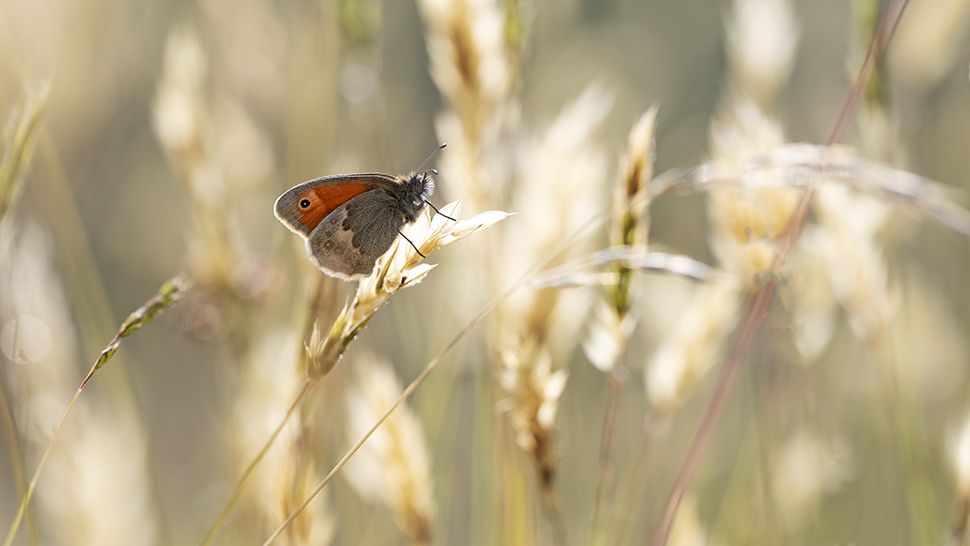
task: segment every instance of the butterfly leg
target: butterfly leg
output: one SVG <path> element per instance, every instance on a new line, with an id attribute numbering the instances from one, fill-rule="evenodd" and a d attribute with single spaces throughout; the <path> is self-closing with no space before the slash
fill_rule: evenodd
<path id="1" fill-rule="evenodd" d="M 458 221 L 454 218 L 450 216 L 444 214 L 440 212 L 440 210 L 435 207 L 430 201 L 425 201 L 425 203 L 429 205 L 437 214 L 442 216 L 454 222 Z"/>
<path id="2" fill-rule="evenodd" d="M 414 249 L 422 258 L 427 258 L 414 243 L 399 229 L 398 228 L 398 233 L 409 242 Z"/>

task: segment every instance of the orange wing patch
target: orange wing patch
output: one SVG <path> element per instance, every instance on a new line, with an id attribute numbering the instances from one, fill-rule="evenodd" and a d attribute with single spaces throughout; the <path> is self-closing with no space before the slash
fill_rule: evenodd
<path id="1" fill-rule="evenodd" d="M 312 230 L 329 214 L 352 198 L 376 187 L 374 184 L 366 182 L 348 182 L 336 184 L 325 184 L 309 188 L 296 196 L 296 215 L 300 222 Z"/>

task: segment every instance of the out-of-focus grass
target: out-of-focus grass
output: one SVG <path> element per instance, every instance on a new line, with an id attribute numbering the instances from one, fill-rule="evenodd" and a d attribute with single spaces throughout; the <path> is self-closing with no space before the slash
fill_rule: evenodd
<path id="1" fill-rule="evenodd" d="M 49 89 L 45 84 L 39 91 L 29 96 L 20 107 L 14 110 L 4 127 L 1 143 L 3 147 L 0 159 L 0 223 L 19 195 L 23 181 L 27 174 L 34 151 L 37 131 L 48 100 Z"/>
<path id="2" fill-rule="evenodd" d="M 304 346 L 316 321 L 321 341 L 354 295 L 352 286 L 319 278 L 300 245 L 272 216 L 272 201 L 281 190 L 313 176 L 350 171 L 407 171 L 439 140 L 450 144 L 440 157 L 436 203 L 463 197 L 469 216 L 490 208 L 519 214 L 435 257 L 439 269 L 346 332 L 338 327 L 339 351 L 327 353 L 320 389 L 297 407 L 215 540 L 223 545 L 263 540 L 362 435 L 346 391 L 367 381 L 355 364 L 386 360 L 399 385 L 424 376 L 407 403 L 424 430 L 434 511 L 421 526 L 400 526 L 400 506 L 335 474 L 318 502 L 279 537 L 287 544 L 385 544 L 408 539 L 443 544 L 550 544 L 562 542 L 546 509 L 555 506 L 570 544 L 587 541 L 599 505 L 594 543 L 642 543 L 651 535 L 715 380 L 711 371 L 722 355 L 758 272 L 771 263 L 798 187 L 818 186 L 809 223 L 777 280 L 778 298 L 752 348 L 672 531 L 670 543 L 803 544 L 834 542 L 909 544 L 928 536 L 964 540 L 969 492 L 961 429 L 967 414 L 965 241 L 933 226 L 930 217 L 962 232 L 966 212 L 930 179 L 961 187 L 966 178 L 970 88 L 965 75 L 967 3 L 913 3 L 841 151 L 792 144 L 824 141 L 881 2 L 799 4 L 783 0 L 653 2 L 364 0 L 279 5 L 257 0 L 218 4 L 96 2 L 80 12 L 60 0 L 0 1 L 0 108 L 5 116 L 36 77 L 54 81 L 32 171 L 0 232 L 0 367 L 28 470 L 35 467 L 51 425 L 49 400 L 65 401 L 114 320 L 173 270 L 188 270 L 197 287 L 152 333 L 125 342 L 130 365 L 104 367 L 79 405 L 75 431 L 131 458 L 120 488 L 107 465 L 114 457 L 67 433 L 39 487 L 35 513 L 42 543 L 197 544 L 225 505 L 242 470 L 280 421 L 307 374 Z M 486 303 L 611 199 L 631 125 L 650 104 L 659 104 L 648 210 L 649 238 L 610 238 L 605 215 L 543 273 L 467 334 L 441 362 L 432 359 Z M 9 460 L 0 460 L 0 522 L 10 521 L 19 502 Z M 648 257 L 691 256 L 695 281 L 676 279 L 677 267 L 651 267 Z M 624 350 L 608 350 L 594 325 L 607 326 Z M 388 445 L 378 433 L 360 448 L 380 455 Z M 616 360 L 608 375 L 589 364 Z M 80 498 L 113 514 L 82 510 Z M 102 453 L 79 467 L 70 457 Z M 611 322 L 597 306 L 613 302 Z M 637 248 L 603 251 L 621 241 Z M 606 86 L 582 95 L 597 78 Z M 420 376 L 429 359 L 437 371 Z"/>

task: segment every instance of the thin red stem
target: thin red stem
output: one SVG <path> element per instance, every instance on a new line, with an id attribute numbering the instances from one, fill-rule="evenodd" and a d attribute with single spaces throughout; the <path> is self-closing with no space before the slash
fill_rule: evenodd
<path id="1" fill-rule="evenodd" d="M 679 471 L 659 524 L 651 540 L 653 546 L 665 546 L 682 500 L 691 482 L 699 459 L 710 440 L 711 435 L 720 417 L 743 360 L 754 338 L 765 322 L 775 291 L 774 279 L 769 279 L 756 291 L 747 310 L 739 333 L 721 368 L 721 373 L 711 399 Z M 854 118 L 863 90 L 871 77 L 876 63 L 882 56 L 904 13 L 909 0 L 891 0 L 882 13 L 879 23 L 867 50 L 866 56 L 851 86 L 827 141 L 828 146 L 837 143 L 844 135 L 850 120 Z M 802 196 L 798 209 L 785 232 L 783 246 L 772 266 L 772 271 L 777 271 L 784 262 L 798 238 L 806 220 L 813 193 L 810 187 Z"/>

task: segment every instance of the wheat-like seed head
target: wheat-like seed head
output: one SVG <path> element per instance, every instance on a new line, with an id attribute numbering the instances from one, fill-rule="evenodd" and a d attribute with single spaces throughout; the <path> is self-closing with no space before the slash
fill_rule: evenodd
<path id="1" fill-rule="evenodd" d="M 283 418 L 294 394 L 305 380 L 303 373 L 295 364 L 297 343 L 293 332 L 271 331 L 265 334 L 249 355 L 235 400 L 233 446 L 237 460 L 244 465 L 260 449 L 267 438 Z M 286 517 L 311 487 L 317 468 L 313 443 L 300 437 L 305 434 L 304 424 L 294 417 L 285 427 L 276 443 L 268 452 L 263 463 L 255 470 L 249 489 L 249 502 L 259 521 L 272 524 Z M 321 545 L 329 543 L 333 536 L 335 524 L 326 502 L 318 502 L 303 512 L 284 537 L 288 545 Z"/>
<path id="2" fill-rule="evenodd" d="M 435 510 L 430 459 L 421 425 L 417 417 L 404 403 L 387 419 L 346 467 L 346 475 L 353 487 L 365 498 L 382 502 L 390 509 L 403 532 L 416 544 L 429 544 Z M 387 408 L 401 396 L 402 388 L 391 366 L 387 362 L 367 354 L 355 362 L 353 384 L 347 395 L 349 438 L 355 439 L 364 434 Z"/>
<path id="3" fill-rule="evenodd" d="M 502 249 L 504 261 L 511 264 L 527 263 L 558 243 L 563 234 L 575 230 L 598 209 L 602 193 L 600 184 L 606 173 L 605 155 L 593 138 L 612 106 L 612 96 L 599 84 L 594 83 L 587 87 L 579 97 L 565 107 L 542 134 L 531 139 L 520 153 L 518 183 L 512 197 L 514 207 L 520 213 L 517 230 L 507 233 Z M 501 335 L 512 341 L 522 334 L 548 340 L 551 346 L 562 347 L 560 340 L 572 339 L 586 305 L 580 298 L 567 298 L 560 307 L 558 291 L 518 291 L 500 309 L 502 329 Z M 585 248 L 581 245 L 574 245 L 565 253 L 566 257 L 579 255 Z M 503 274 L 510 282 L 519 268 L 504 268 Z M 567 309 L 564 305 L 577 305 Z"/>
<path id="4" fill-rule="evenodd" d="M 636 319 L 633 315 L 617 313 L 616 307 L 607 301 L 600 301 L 596 306 L 588 335 L 583 344 L 583 348 L 587 357 L 594 366 L 601 371 L 606 372 L 612 370 L 626 348 L 628 340 L 636 326 Z"/>
<path id="5" fill-rule="evenodd" d="M 191 194 L 193 219 L 190 241 L 191 275 L 203 285 L 221 290 L 231 289 L 234 269 L 237 262 L 236 253 L 227 225 L 226 197 L 230 194 L 226 177 L 214 155 L 213 124 L 208 107 L 205 87 L 208 68 L 208 61 L 197 34 L 188 28 L 171 32 L 167 40 L 162 76 L 159 82 L 153 109 L 155 131 L 173 166 L 180 174 Z"/>
<path id="6" fill-rule="evenodd" d="M 815 361 L 827 347 L 835 332 L 836 321 L 834 315 L 838 306 L 829 278 L 829 272 L 825 257 L 829 239 L 828 233 L 817 225 L 808 225 L 803 230 L 791 259 L 790 266 L 786 275 L 788 280 L 787 290 L 791 295 L 791 313 L 793 341 L 801 356 L 800 363 L 809 364 Z"/>
<path id="7" fill-rule="evenodd" d="M 266 513 L 270 522 L 280 521 L 291 513 L 306 496 L 312 487 L 317 475 L 316 455 L 305 447 L 306 441 L 298 440 L 287 444 L 287 452 L 281 465 L 275 467 L 273 480 L 276 485 L 275 495 L 268 498 L 266 503 L 274 503 L 273 510 Z M 314 506 L 306 508 L 288 527 L 277 541 L 283 546 L 324 546 L 332 542 L 336 527 L 328 497 L 318 498 Z"/>
<path id="8" fill-rule="evenodd" d="M 885 334 L 898 306 L 898 300 L 889 287 L 887 269 L 881 246 L 875 238 L 888 217 L 889 205 L 874 198 L 860 195 L 843 186 L 826 184 L 818 188 L 815 201 L 815 209 L 824 235 L 821 246 L 821 253 L 834 293 L 847 311 L 853 331 L 860 339 L 867 340 L 876 335 Z"/>
<path id="9" fill-rule="evenodd" d="M 657 111 L 655 107 L 650 109 L 639 118 L 630 131 L 626 153 L 621 159 L 619 180 L 614 193 L 614 218 L 610 226 L 610 241 L 613 246 L 645 247 L 648 239 L 649 220 L 647 214 L 649 203 L 647 185 L 653 173 L 653 149 L 654 129 Z M 588 337 L 583 346 L 588 359 L 601 371 L 610 371 L 624 349 L 636 323 L 636 319 L 629 314 L 632 300 L 636 297 L 634 282 L 634 272 L 624 265 L 617 265 L 614 270 L 617 283 L 605 287 L 604 301 L 599 304 Z"/>
<path id="10" fill-rule="evenodd" d="M 797 25 L 788 0 L 735 0 L 732 20 L 728 23 L 729 49 L 729 79 L 731 90 L 711 128 L 711 155 L 726 171 L 721 175 L 743 179 L 750 175 L 747 171 L 749 161 L 784 144 L 782 126 L 767 114 L 781 87 L 790 74 L 798 36 Z M 798 192 L 794 189 L 776 186 L 750 189 L 726 188 L 711 192 L 708 197 L 708 213 L 711 220 L 711 246 L 725 269 L 742 277 L 752 288 L 759 275 L 772 267 L 778 252 L 777 238 L 787 226 L 798 202 Z"/>
<path id="11" fill-rule="evenodd" d="M 516 120 L 515 110 L 507 103 L 512 78 L 504 40 L 504 20 L 503 11 L 496 0 L 422 0 L 419 4 L 426 28 L 426 40 L 432 76 L 448 107 L 437 116 L 435 125 L 439 140 L 449 143 L 449 152 L 441 158 L 442 170 L 451 173 L 449 190 L 470 200 L 477 209 L 492 206 L 501 194 L 506 157 L 496 150 L 502 146 L 502 135 L 507 126 Z"/>
<path id="12" fill-rule="evenodd" d="M 102 407 L 95 411 L 79 410 L 75 416 L 78 426 L 67 434 L 67 449 L 53 455 L 47 468 L 47 480 L 38 486 L 38 497 L 44 512 L 50 518 L 58 545 L 92 546 L 107 544 L 129 544 L 133 546 L 150 546 L 157 544 L 159 529 L 154 514 L 156 508 L 150 495 L 151 485 L 145 436 L 138 423 L 130 416 Z"/>
<path id="13" fill-rule="evenodd" d="M 762 186 L 750 188 L 725 188 L 711 191 L 708 196 L 708 210 L 712 225 L 711 244 L 715 253 L 725 269 L 742 277 L 752 288 L 759 275 L 769 270 L 775 260 L 779 247 L 777 239 L 785 229 L 798 203 L 798 189 L 780 186 Z M 722 170 L 721 177 L 743 179 L 754 175 L 747 173 L 748 163 L 752 159 L 771 152 L 785 142 L 780 126 L 764 114 L 753 102 L 740 102 L 733 105 L 712 126 L 712 153 Z"/>
<path id="14" fill-rule="evenodd" d="M 153 109 L 153 122 L 156 134 L 170 162 L 185 183 L 191 196 L 193 222 L 189 231 L 191 276 L 204 288 L 216 291 L 224 308 L 235 299 L 251 300 L 261 298 L 271 288 L 273 267 L 256 259 L 243 260 L 243 256 L 251 255 L 245 230 L 240 228 L 233 214 L 247 194 L 262 197 L 256 188 L 267 180 L 274 167 L 274 157 L 268 140 L 233 97 L 223 93 L 217 101 L 209 101 L 208 58 L 196 32 L 190 29 L 179 29 L 171 33 L 166 42 L 163 72 L 158 84 Z"/>
<path id="15" fill-rule="evenodd" d="M 372 274 L 360 280 L 354 297 L 345 305 L 325 336 L 315 327 L 307 346 L 308 373 L 310 377 L 319 377 L 329 372 L 343 353 L 346 347 L 368 322 L 373 315 L 399 290 L 418 284 L 437 265 L 424 263 L 424 258 L 403 238 L 399 237 L 384 256 L 377 260 Z M 415 222 L 406 228 L 406 236 L 414 242 L 425 256 L 435 251 L 504 220 L 510 214 L 500 211 L 487 211 L 470 218 L 454 222 L 442 216 L 431 214 L 426 210 Z M 460 213 L 460 203 L 456 201 L 441 208 L 442 214 L 454 217 Z"/>
<path id="16" fill-rule="evenodd" d="M 502 249 L 504 259 L 510 263 L 530 262 L 557 243 L 562 233 L 572 232 L 596 210 L 600 186 L 596 183 L 604 178 L 605 158 L 592 139 L 612 105 L 612 97 L 598 84 L 591 84 L 575 101 L 567 105 L 541 136 L 531 141 L 520 154 L 520 175 L 513 201 L 522 214 L 517 230 L 508 233 Z M 549 493 L 555 466 L 552 441 L 556 403 L 566 381 L 567 373 L 552 366 L 562 350 L 571 350 L 575 345 L 574 336 L 585 313 L 586 302 L 580 297 L 560 298 L 559 290 L 519 290 L 500 308 L 499 329 L 501 383 L 507 396 L 503 404 L 510 413 L 518 444 L 530 454 L 537 466 L 545 493 Z M 584 251 L 578 244 L 568 251 L 569 256 Z"/>
<path id="17" fill-rule="evenodd" d="M 174 159 L 189 169 L 199 159 L 199 155 L 203 153 L 205 124 L 204 84 L 208 70 L 208 64 L 196 33 L 188 28 L 170 33 L 165 46 L 164 69 L 158 88 L 153 109 L 155 131 L 161 143 Z"/>
<path id="18" fill-rule="evenodd" d="M 614 209 L 615 219 L 611 224 L 611 242 L 614 246 L 646 244 L 650 219 L 646 216 L 650 203 L 647 190 L 647 186 L 653 174 L 654 164 L 654 140 L 656 120 L 658 108 L 654 106 L 642 114 L 633 125 L 628 136 L 626 151 L 620 162 L 620 174 L 614 194 Z"/>
<path id="19" fill-rule="evenodd" d="M 793 60 L 799 37 L 799 27 L 790 0 L 734 0 L 730 18 L 726 21 L 728 44 L 728 56 L 731 91 L 737 95 L 754 99 L 762 106 L 768 106 L 788 79 L 794 66 Z"/>
<path id="20" fill-rule="evenodd" d="M 792 432 L 782 445 L 771 470 L 772 495 L 783 519 L 789 526 L 795 527 L 816 511 L 819 504 L 826 497 L 835 493 L 850 480 L 853 473 L 851 454 L 846 443 L 841 438 L 827 438 L 809 430 L 801 429 Z"/>
<path id="21" fill-rule="evenodd" d="M 938 2 L 915 2 L 911 3 L 888 52 L 890 71 L 895 75 L 907 81 L 919 84 L 927 90 L 947 74 L 956 61 L 966 63 L 965 56 L 960 54 L 967 27 L 967 22 L 970 17 L 970 3 L 963 0 L 946 0 Z"/>
<path id="22" fill-rule="evenodd" d="M 550 486 L 556 469 L 553 445 L 555 420 L 559 400 L 569 375 L 565 369 L 553 370 L 549 348 L 527 341 L 513 350 L 504 351 L 501 356 L 502 367 L 499 372 L 499 379 L 506 396 L 500 406 L 509 413 L 518 445 L 529 454 L 537 465 L 543 486 Z"/>
<path id="23" fill-rule="evenodd" d="M 421 0 L 419 4 L 427 29 L 426 38 L 431 65 L 431 72 L 435 83 L 467 124 L 479 122 L 488 109 L 492 108 L 506 96 L 510 81 L 503 39 L 503 12 L 495 0 Z"/>
<path id="24" fill-rule="evenodd" d="M 662 412 L 671 412 L 679 408 L 696 384 L 716 362 L 724 339 L 730 332 L 736 322 L 739 305 L 739 289 L 736 279 L 729 277 L 722 277 L 716 281 L 699 287 L 686 306 L 672 331 L 666 336 L 648 363 L 645 376 L 647 393 L 651 407 Z"/>

